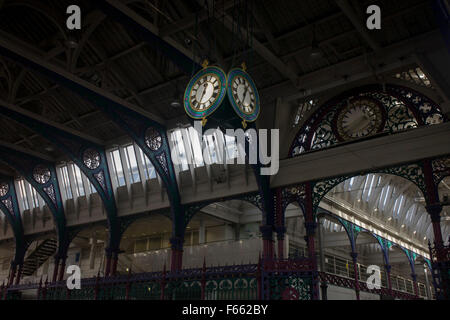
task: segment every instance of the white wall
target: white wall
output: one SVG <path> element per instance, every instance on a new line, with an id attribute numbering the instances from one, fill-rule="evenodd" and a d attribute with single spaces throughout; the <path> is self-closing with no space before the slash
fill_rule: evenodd
<path id="1" fill-rule="evenodd" d="M 327 294 L 327 299 L 330 300 L 356 300 L 356 294 L 354 290 L 352 289 L 345 288 L 332 285 L 328 285 Z M 378 295 L 365 292 L 360 292 L 360 300 L 380 300 L 380 296 Z M 322 295 L 320 292 L 320 294 L 322 300 Z"/>

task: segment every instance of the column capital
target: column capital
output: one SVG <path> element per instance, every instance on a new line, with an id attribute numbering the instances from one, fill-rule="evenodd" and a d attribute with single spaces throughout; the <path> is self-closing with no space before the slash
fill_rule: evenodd
<path id="1" fill-rule="evenodd" d="M 182 251 L 183 249 L 183 247 L 184 239 L 180 237 L 172 237 L 170 238 L 171 248 L 174 250 Z"/>
<path id="2" fill-rule="evenodd" d="M 309 237 L 309 235 L 313 235 L 315 234 L 315 230 L 317 226 L 317 223 L 315 222 L 305 222 L 306 233 Z"/>
<path id="3" fill-rule="evenodd" d="M 272 225 L 262 225 L 264 226 L 260 226 L 260 231 L 264 240 L 273 240 L 273 231 L 274 229 Z"/>
<path id="4" fill-rule="evenodd" d="M 358 256 L 358 253 L 356 252 L 350 252 L 350 255 L 353 260 L 356 260 Z"/>
<path id="5" fill-rule="evenodd" d="M 277 226 L 275 227 L 275 231 L 277 234 L 277 238 L 280 239 L 280 238 L 283 239 L 284 237 L 285 232 L 286 234 L 286 227 L 284 226 Z"/>
<path id="6" fill-rule="evenodd" d="M 426 206 L 426 209 L 431 218 L 431 221 L 434 222 L 440 222 L 440 213 L 442 212 L 442 208 L 443 209 L 441 204 L 432 204 Z"/>

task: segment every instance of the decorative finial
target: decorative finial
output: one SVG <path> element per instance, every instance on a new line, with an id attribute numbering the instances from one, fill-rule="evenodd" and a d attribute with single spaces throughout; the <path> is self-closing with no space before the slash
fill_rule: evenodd
<path id="1" fill-rule="evenodd" d="M 207 124 L 207 120 L 204 116 L 201 121 L 203 127 L 204 125 L 205 127 L 206 122 Z"/>
<path id="2" fill-rule="evenodd" d="M 244 120 L 241 122 L 244 129 L 246 129 L 247 125 L 246 121 Z"/>
<path id="3" fill-rule="evenodd" d="M 241 67 L 243 70 L 244 71 L 248 70 L 247 69 L 246 63 L 244 61 L 241 65 Z"/>
<path id="4" fill-rule="evenodd" d="M 210 62 L 206 59 L 202 62 L 202 66 L 204 69 L 208 67 L 209 63 Z"/>

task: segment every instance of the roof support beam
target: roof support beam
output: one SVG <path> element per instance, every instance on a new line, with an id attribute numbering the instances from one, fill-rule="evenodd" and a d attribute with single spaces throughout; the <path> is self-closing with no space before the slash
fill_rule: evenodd
<path id="1" fill-rule="evenodd" d="M 70 134 L 89 141 L 100 145 L 104 145 L 104 141 L 81 132 L 75 130 L 55 122 L 51 121 L 44 117 L 31 112 L 15 105 L 9 103 L 1 99 L 0 100 L 0 110 L 2 110 L 2 115 L 6 115 L 8 113 L 29 118 L 35 121 L 39 122 L 46 126 L 53 127 L 66 132 Z"/>
<path id="2" fill-rule="evenodd" d="M 285 101 L 292 101 L 298 99 L 303 99 L 341 85 L 345 85 L 357 81 L 376 76 L 382 73 L 390 72 L 395 69 L 416 63 L 415 52 L 421 49 L 435 50 L 442 46 L 439 32 L 435 30 L 391 46 L 384 48 L 377 54 L 372 54 L 368 56 L 360 56 L 320 70 L 304 75 L 300 77 L 300 82 L 308 84 L 304 91 L 286 96 L 282 99 Z M 283 83 L 277 88 L 275 88 L 279 95 L 283 92 L 283 88 L 288 87 L 288 83 Z"/>
<path id="3" fill-rule="evenodd" d="M 366 25 L 365 27 L 360 18 L 351 6 L 347 0 L 336 0 L 337 5 L 339 6 L 344 13 L 354 26 L 358 32 L 371 48 L 376 52 L 380 50 L 381 48 L 378 43 L 374 40 L 367 30 Z"/>
<path id="4" fill-rule="evenodd" d="M 264 59 L 278 71 L 289 79 L 296 88 L 299 84 L 299 79 L 296 73 L 287 65 L 271 51 L 264 45 L 260 42 L 252 35 L 250 35 L 253 45 L 253 49 Z M 225 14 L 224 17 L 224 24 L 226 28 L 233 32 L 235 25 L 234 21 L 229 15 Z M 241 35 L 244 41 L 248 40 L 247 32 L 242 27 L 237 31 L 241 33 Z"/>
<path id="5" fill-rule="evenodd" d="M 182 70 L 187 74 L 191 74 L 193 69 L 200 69 L 200 63 L 195 59 L 189 58 L 192 54 L 186 49 L 170 38 L 166 36 L 162 38 L 160 35 L 159 29 L 121 2 L 116 0 L 103 0 L 98 2 L 100 9 L 109 16 L 110 16 L 126 26 L 140 33 L 144 40 L 160 51 L 165 55 Z"/>
<path id="6" fill-rule="evenodd" d="M 27 45 L 9 34 L 1 33 L 0 38 L 0 54 L 41 73 L 71 90 L 92 101 L 95 101 L 98 105 L 115 106 L 133 111 L 150 119 L 164 126 L 165 121 L 161 118 L 126 101 L 82 79 L 58 66 L 48 62 L 43 58 L 44 54 L 33 48 L 35 52 L 31 52 L 31 50 L 26 50 Z"/>

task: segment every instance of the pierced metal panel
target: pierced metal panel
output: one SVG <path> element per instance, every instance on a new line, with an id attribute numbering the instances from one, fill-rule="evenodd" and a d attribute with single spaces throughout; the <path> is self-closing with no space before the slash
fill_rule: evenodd
<path id="1" fill-rule="evenodd" d="M 148 147 L 153 151 L 156 151 L 160 149 L 162 145 L 162 138 L 159 132 L 154 127 L 150 127 L 146 130 L 145 137 L 145 142 Z"/>
<path id="2" fill-rule="evenodd" d="M 0 185 L 0 197 L 3 197 L 7 195 L 9 191 L 9 184 L 5 182 L 1 182 Z"/>
<path id="3" fill-rule="evenodd" d="M 341 141 L 353 140 L 383 132 L 393 133 L 421 126 L 442 123 L 445 119 L 438 105 L 423 95 L 411 89 L 388 84 L 384 89 L 377 85 L 369 85 L 346 92 L 328 101 L 322 106 L 306 121 L 296 137 L 291 147 L 290 154 L 293 157 L 305 152 L 329 147 Z"/>
<path id="4" fill-rule="evenodd" d="M 98 151 L 95 150 L 91 148 L 90 148 L 83 152 L 83 161 L 86 167 L 92 170 L 96 169 L 100 166 L 101 162 L 101 157 Z"/>
<path id="5" fill-rule="evenodd" d="M 45 166 L 41 165 L 37 165 L 33 170 L 33 178 L 37 183 L 41 184 L 45 184 L 50 180 L 51 176 L 51 172 L 49 168 Z"/>

